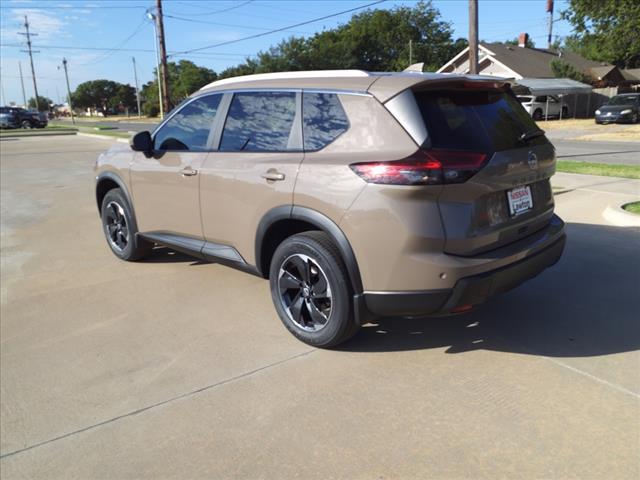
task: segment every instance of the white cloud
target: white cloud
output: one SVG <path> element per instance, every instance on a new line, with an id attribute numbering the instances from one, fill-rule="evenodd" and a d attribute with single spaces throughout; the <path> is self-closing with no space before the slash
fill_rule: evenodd
<path id="1" fill-rule="evenodd" d="M 18 32 L 24 32 L 24 15 L 28 17 L 31 32 L 38 35 L 33 37 L 33 43 L 44 43 L 52 39 L 69 37 L 65 30 L 67 22 L 51 13 L 36 9 L 26 8 L 13 8 L 11 11 L 10 19 L 2 30 L 3 41 L 9 42 L 24 41 L 24 36 L 18 34 Z"/>

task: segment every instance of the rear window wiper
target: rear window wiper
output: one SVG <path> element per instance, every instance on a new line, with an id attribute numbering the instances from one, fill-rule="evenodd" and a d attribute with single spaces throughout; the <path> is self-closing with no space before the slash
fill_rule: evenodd
<path id="1" fill-rule="evenodd" d="M 536 129 L 538 130 L 535 130 L 523 133 L 519 136 L 519 141 L 524 142 L 526 142 L 537 137 L 545 135 L 545 131 L 541 129 Z"/>

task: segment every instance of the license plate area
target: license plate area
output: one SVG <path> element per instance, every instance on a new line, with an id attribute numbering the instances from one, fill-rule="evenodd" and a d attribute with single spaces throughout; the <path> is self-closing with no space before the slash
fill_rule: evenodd
<path id="1" fill-rule="evenodd" d="M 526 186 L 518 187 L 511 190 L 507 191 L 507 196 L 510 216 L 513 217 L 517 216 L 533 209 L 533 199 L 530 186 Z"/>

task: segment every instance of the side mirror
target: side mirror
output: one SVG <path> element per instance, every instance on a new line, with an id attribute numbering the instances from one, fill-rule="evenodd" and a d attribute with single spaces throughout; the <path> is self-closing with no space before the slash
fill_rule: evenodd
<path id="1" fill-rule="evenodd" d="M 139 132 L 132 137 L 130 141 L 130 146 L 132 150 L 142 152 L 151 152 L 153 149 L 153 143 L 151 135 L 148 131 Z"/>

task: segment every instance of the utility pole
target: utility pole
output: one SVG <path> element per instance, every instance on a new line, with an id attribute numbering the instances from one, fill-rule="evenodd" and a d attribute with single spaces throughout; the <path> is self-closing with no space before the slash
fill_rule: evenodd
<path id="1" fill-rule="evenodd" d="M 478 0 L 469 0 L 469 74 L 478 74 Z"/>
<path id="2" fill-rule="evenodd" d="M 141 105 L 139 93 L 138 81 L 135 57 L 132 57 L 133 66 L 135 83 L 135 91 L 136 93 L 137 107 L 138 116 L 140 119 L 141 115 Z"/>
<path id="3" fill-rule="evenodd" d="M 552 49 L 552 39 L 553 21 L 554 1 L 552 0 L 547 0 L 546 5 L 546 10 L 549 14 L 548 27 L 548 49 Z"/>
<path id="4" fill-rule="evenodd" d="M 161 69 L 162 95 L 163 106 L 166 113 L 171 109 L 169 90 L 168 79 L 167 60 L 165 40 L 163 20 L 162 5 L 161 0 L 156 0 L 157 8 L 157 12 L 156 21 L 158 25 L 158 39 Z"/>
<path id="5" fill-rule="evenodd" d="M 156 15 L 147 10 L 147 17 L 153 21 L 154 29 L 154 42 L 156 58 L 156 77 L 158 85 L 159 109 L 159 113 L 161 120 L 164 116 L 162 86 L 160 79 L 160 60 L 158 48 L 157 35 L 157 28 Z"/>
<path id="6" fill-rule="evenodd" d="M 24 84 L 23 76 L 21 67 L 21 63 L 19 60 L 19 70 L 21 86 L 23 99 L 25 109 L 26 107 L 27 109 L 27 102 Z"/>
<path id="7" fill-rule="evenodd" d="M 39 110 L 38 92 L 37 87 L 36 78 L 33 60 L 33 53 L 40 53 L 38 52 L 33 52 L 32 49 L 31 36 L 36 34 L 30 33 L 29 29 L 29 25 L 27 16 L 25 14 L 25 24 L 24 25 L 27 33 L 17 32 L 21 35 L 25 35 L 27 39 L 27 44 L 28 48 L 27 52 L 29 53 L 32 75 L 34 89 L 35 95 L 35 102 L 36 110 L 40 111 Z M 27 106 L 25 104 L 25 109 Z"/>
<path id="8" fill-rule="evenodd" d="M 68 103 L 71 116 L 72 124 L 75 124 L 74 114 L 73 109 L 71 97 L 70 87 L 69 83 L 67 65 L 67 61 L 64 57 L 62 61 L 65 73 L 66 82 L 68 97 Z"/>

